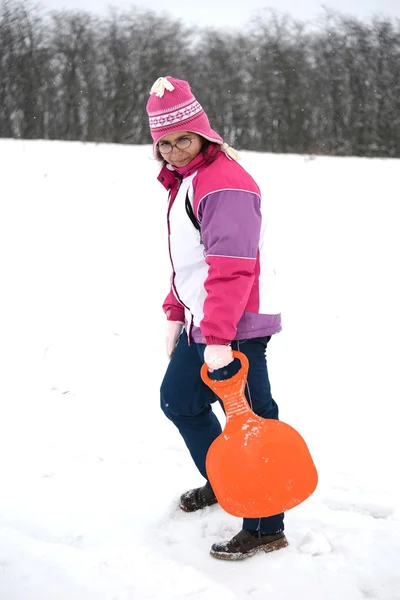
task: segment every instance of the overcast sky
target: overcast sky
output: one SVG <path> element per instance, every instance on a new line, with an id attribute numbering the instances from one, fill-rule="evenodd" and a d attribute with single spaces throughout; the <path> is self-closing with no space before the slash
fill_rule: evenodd
<path id="1" fill-rule="evenodd" d="M 387 16 L 400 17 L 400 0 L 329 0 L 325 2 L 317 0 L 135 0 L 41 0 L 41 4 L 46 8 L 55 9 L 67 8 L 71 9 L 84 9 L 98 13 L 105 13 L 110 5 L 124 10 L 132 6 L 153 10 L 158 13 L 166 12 L 171 16 L 182 20 L 191 24 L 196 23 L 201 26 L 220 26 L 241 27 L 263 8 L 269 7 L 281 12 L 288 13 L 295 18 L 305 20 L 312 20 L 322 12 L 322 5 L 335 9 L 343 13 L 357 16 L 363 19 L 368 18 L 373 14 L 381 14 Z"/>

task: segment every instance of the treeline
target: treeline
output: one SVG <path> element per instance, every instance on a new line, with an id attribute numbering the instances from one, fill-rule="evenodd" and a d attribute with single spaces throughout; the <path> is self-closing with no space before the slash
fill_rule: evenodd
<path id="1" fill-rule="evenodd" d="M 190 80 L 195 95 L 206 109 L 213 127 L 231 144 L 238 148 L 261 151 L 370 156 L 400 157 L 400 20 L 378 17 L 366 22 L 327 11 L 312 26 L 269 12 L 235 32 L 213 29 L 193 29 L 174 19 L 133 8 L 127 12 L 111 11 L 105 18 L 81 11 L 60 11 L 48 13 L 27 2 L 0 0 L 0 138 L 55 139 L 139 144 L 150 142 L 145 107 L 151 85 L 159 75 L 169 75 Z"/>

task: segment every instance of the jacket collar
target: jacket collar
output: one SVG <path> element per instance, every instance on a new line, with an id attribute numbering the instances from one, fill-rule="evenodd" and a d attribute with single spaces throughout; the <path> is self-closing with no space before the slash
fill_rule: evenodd
<path id="1" fill-rule="evenodd" d="M 168 164 L 164 165 L 161 169 L 158 176 L 158 180 L 165 188 L 169 190 L 176 186 L 180 179 L 190 176 L 202 166 L 205 164 L 205 159 L 202 153 L 200 153 L 189 163 L 182 167 L 174 167 Z M 180 177 L 176 177 L 178 173 Z"/>

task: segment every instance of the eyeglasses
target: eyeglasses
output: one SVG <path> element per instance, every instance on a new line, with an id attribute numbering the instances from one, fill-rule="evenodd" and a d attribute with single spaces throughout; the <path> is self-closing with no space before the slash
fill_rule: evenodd
<path id="1" fill-rule="evenodd" d="M 191 143 L 196 139 L 195 137 L 191 138 L 187 137 L 180 137 L 175 144 L 168 142 L 160 142 L 157 147 L 161 154 L 167 154 L 171 153 L 174 147 L 176 147 L 180 150 L 184 150 L 190 147 Z"/>

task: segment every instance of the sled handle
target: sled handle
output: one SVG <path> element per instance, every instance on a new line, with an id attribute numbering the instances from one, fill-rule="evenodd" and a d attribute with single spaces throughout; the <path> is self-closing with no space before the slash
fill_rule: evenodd
<path id="1" fill-rule="evenodd" d="M 239 359 L 241 362 L 241 368 L 234 376 L 226 380 L 218 381 L 213 380 L 209 377 L 207 364 L 203 364 L 200 372 L 203 382 L 211 388 L 218 396 L 222 398 L 221 394 L 225 396 L 227 393 L 238 392 L 242 392 L 246 383 L 249 367 L 249 363 L 246 355 L 238 351 L 232 351 L 233 357 Z"/>

